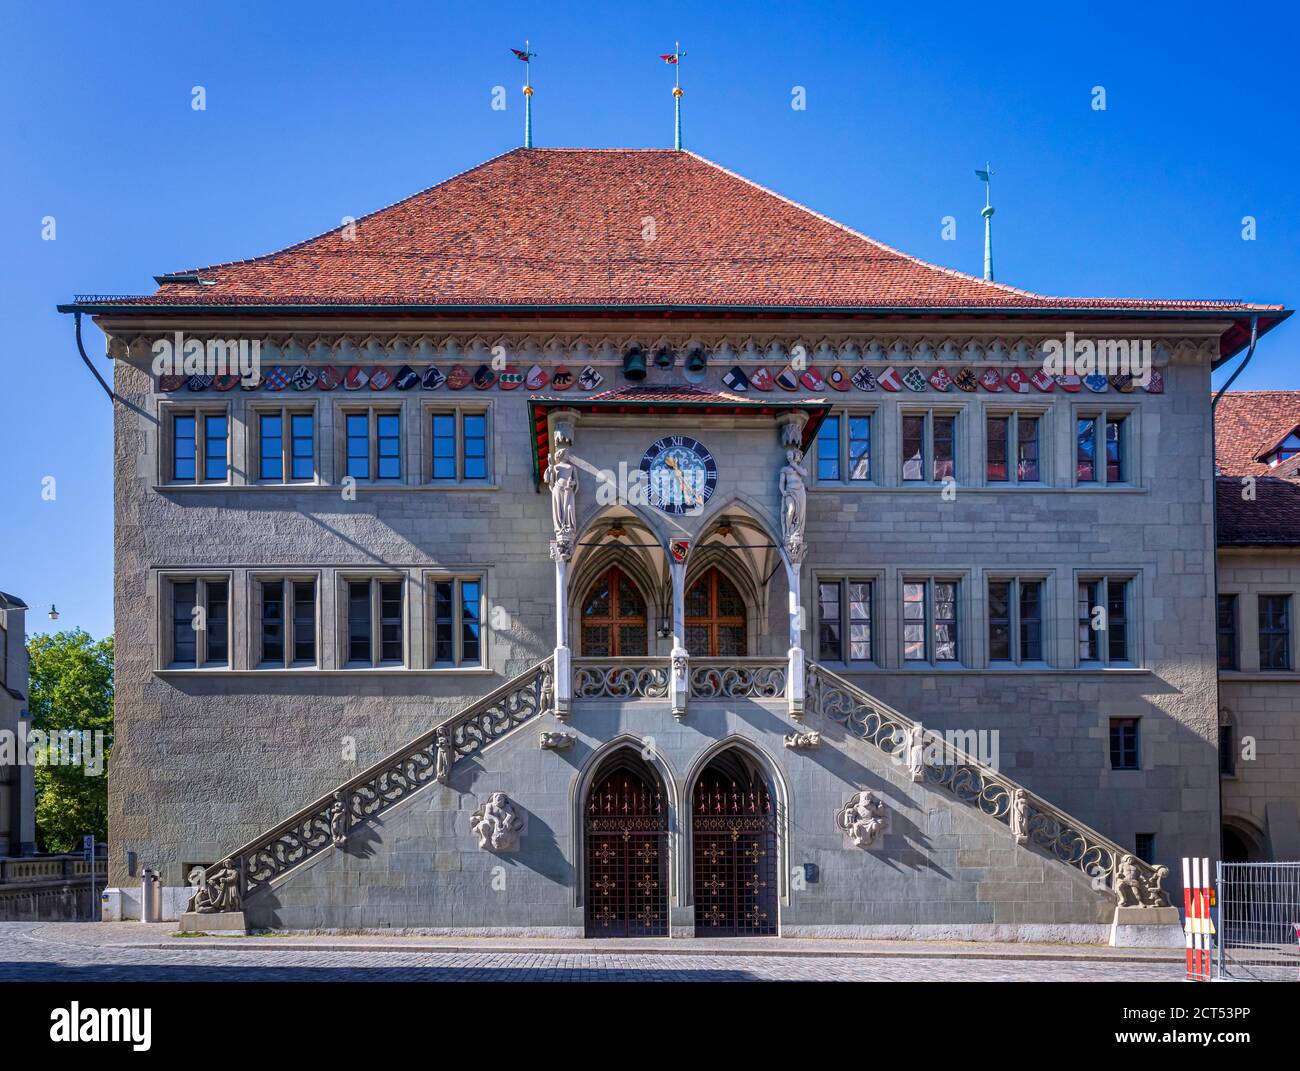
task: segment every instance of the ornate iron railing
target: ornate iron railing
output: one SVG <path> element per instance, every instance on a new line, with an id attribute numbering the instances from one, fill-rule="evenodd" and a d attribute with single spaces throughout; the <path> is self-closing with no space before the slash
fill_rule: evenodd
<path id="1" fill-rule="evenodd" d="M 808 663 L 806 710 L 845 727 L 848 731 L 929 782 L 948 791 L 960 801 L 1007 825 L 1019 843 L 1033 844 L 1092 878 L 1105 876 L 1108 886 L 1125 902 L 1120 886 L 1128 883 L 1133 899 L 1145 906 L 1168 906 L 1168 894 L 1159 887 L 1168 870 L 1136 860 L 1132 853 L 989 767 L 935 732 L 923 729 L 917 734 L 917 723 L 820 665 Z"/>
<path id="2" fill-rule="evenodd" d="M 412 741 L 263 834 L 226 855 L 241 878 L 241 900 L 333 844 L 345 842 L 349 830 L 369 819 L 376 818 L 433 781 L 446 781 L 452 767 L 519 726 L 552 709 L 554 692 L 553 659 L 547 658 Z M 223 865 L 219 863 L 207 869 L 209 877 Z"/>
<path id="3" fill-rule="evenodd" d="M 668 658 L 588 659 L 574 659 L 573 699 L 611 698 L 616 699 L 665 699 L 669 697 L 670 679 L 670 667 Z"/>
<path id="4" fill-rule="evenodd" d="M 700 699 L 739 698 L 771 699 L 784 697 L 786 690 L 787 664 L 783 661 L 735 659 L 691 659 L 689 671 L 690 697 Z"/>

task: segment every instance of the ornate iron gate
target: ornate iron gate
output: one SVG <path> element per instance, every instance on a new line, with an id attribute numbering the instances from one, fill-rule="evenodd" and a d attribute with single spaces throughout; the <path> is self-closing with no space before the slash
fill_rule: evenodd
<path id="1" fill-rule="evenodd" d="M 761 781 L 741 784 L 707 769 L 695 787 L 692 821 L 695 922 L 696 936 L 750 936 L 773 935 L 777 932 L 776 819 L 770 792 Z"/>
<path id="2" fill-rule="evenodd" d="M 599 782 L 590 793 L 585 822 L 587 872 L 585 920 L 587 937 L 641 937 L 668 935 L 667 828 L 662 796 L 657 786 L 629 769 L 619 769 Z"/>

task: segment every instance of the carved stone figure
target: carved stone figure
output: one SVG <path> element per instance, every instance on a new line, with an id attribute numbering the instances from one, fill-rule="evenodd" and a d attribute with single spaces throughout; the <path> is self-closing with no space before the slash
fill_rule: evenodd
<path id="1" fill-rule="evenodd" d="M 803 454 L 799 449 L 791 448 L 786 451 L 787 464 L 782 468 L 779 479 L 779 487 L 781 495 L 781 516 L 783 544 L 792 559 L 801 560 L 806 552 L 804 537 L 807 508 L 807 494 L 806 485 L 809 474 L 808 469 L 802 464 Z"/>
<path id="2" fill-rule="evenodd" d="M 438 782 L 445 785 L 448 783 L 452 761 L 452 750 L 449 732 L 444 728 L 438 728 L 435 737 L 436 762 L 435 769 L 435 777 Z"/>
<path id="3" fill-rule="evenodd" d="M 335 803 L 331 806 L 329 821 L 332 841 L 336 847 L 341 848 L 346 844 L 349 826 L 349 817 L 346 806 L 340 794 L 335 794 Z"/>
<path id="4" fill-rule="evenodd" d="M 510 851 L 518 846 L 521 821 L 518 813 L 505 793 L 495 792 L 471 817 L 471 828 L 479 836 L 479 848 L 495 851 Z"/>
<path id="5" fill-rule="evenodd" d="M 551 490 L 553 526 L 557 543 L 566 541 L 565 537 L 571 537 L 576 530 L 577 469 L 568 459 L 568 447 L 556 444 L 545 474 L 545 480 Z"/>
<path id="6" fill-rule="evenodd" d="M 886 824 L 886 808 L 884 802 L 872 792 L 863 790 L 857 793 L 837 814 L 837 824 L 849 837 L 854 845 L 863 848 L 872 848 L 883 832 Z"/>
<path id="7" fill-rule="evenodd" d="M 784 743 L 787 748 L 796 749 L 803 749 L 816 747 L 820 746 L 820 733 L 815 731 L 789 733 L 784 736 Z"/>
<path id="8" fill-rule="evenodd" d="M 906 751 L 907 763 L 912 780 L 918 783 L 924 781 L 926 765 L 925 758 L 925 739 L 923 727 L 919 724 L 907 734 Z"/>
<path id="9" fill-rule="evenodd" d="M 689 656 L 682 654 L 672 655 L 671 663 L 674 675 L 679 676 L 683 675 L 687 672 L 689 665 Z"/>
<path id="10" fill-rule="evenodd" d="M 573 747 L 577 738 L 572 734 L 559 731 L 544 731 L 540 733 L 539 740 L 540 747 L 545 750 L 563 750 Z"/>
<path id="11" fill-rule="evenodd" d="M 1024 845 L 1028 839 L 1029 802 L 1026 791 L 1018 787 L 1013 794 L 1009 814 L 1011 829 L 1017 844 Z"/>
<path id="12" fill-rule="evenodd" d="M 190 900 L 187 911 L 206 914 L 242 911 L 239 871 L 234 867 L 233 859 L 224 859 L 216 870 L 207 874 L 203 884 L 198 887 Z"/>
<path id="13" fill-rule="evenodd" d="M 1113 887 L 1119 907 L 1169 907 L 1168 894 L 1161 888 L 1161 884 L 1168 871 L 1167 867 L 1157 866 L 1149 876 L 1143 871 L 1137 859 L 1129 853 L 1122 857 L 1113 880 Z"/>

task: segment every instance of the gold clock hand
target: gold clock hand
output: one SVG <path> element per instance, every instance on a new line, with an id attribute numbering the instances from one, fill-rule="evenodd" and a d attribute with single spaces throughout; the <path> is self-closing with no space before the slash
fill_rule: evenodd
<path id="1" fill-rule="evenodd" d="M 677 462 L 672 456 L 665 458 L 665 463 L 674 473 L 683 493 L 685 505 L 691 505 L 693 502 L 693 494 L 684 481 L 684 477 Z"/>

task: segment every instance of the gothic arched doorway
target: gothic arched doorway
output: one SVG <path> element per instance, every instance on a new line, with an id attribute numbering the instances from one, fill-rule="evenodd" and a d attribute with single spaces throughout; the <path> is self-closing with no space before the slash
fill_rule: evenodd
<path id="1" fill-rule="evenodd" d="M 775 801 L 767 778 L 754 760 L 733 747 L 710 760 L 692 788 L 693 882 L 696 936 L 757 936 L 777 934 L 777 819 Z"/>
<path id="2" fill-rule="evenodd" d="M 685 594 L 685 644 L 690 656 L 707 658 L 742 657 L 746 654 L 746 605 L 736 586 L 717 567 L 710 567 L 695 580 Z"/>
<path id="3" fill-rule="evenodd" d="M 635 752 L 628 750 L 615 754 L 596 772 L 584 809 L 584 832 L 586 859 L 585 931 L 587 937 L 645 937 L 668 935 L 668 894 L 667 805 L 661 780 Z"/>
<path id="4" fill-rule="evenodd" d="M 596 578 L 588 588 L 581 606 L 581 651 L 584 656 L 603 657 L 646 656 L 648 648 L 648 623 L 645 599 L 636 584 L 618 566 L 613 566 Z"/>

